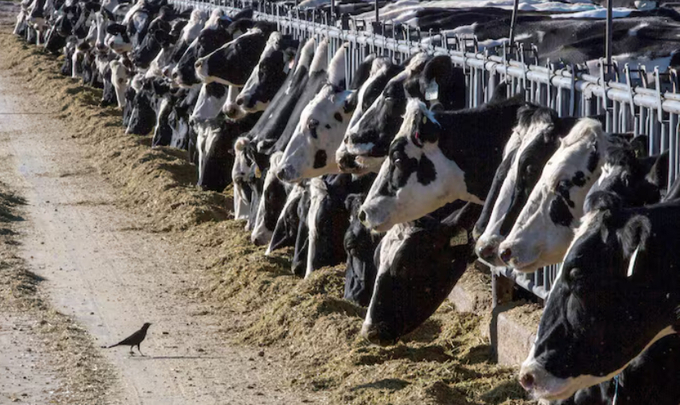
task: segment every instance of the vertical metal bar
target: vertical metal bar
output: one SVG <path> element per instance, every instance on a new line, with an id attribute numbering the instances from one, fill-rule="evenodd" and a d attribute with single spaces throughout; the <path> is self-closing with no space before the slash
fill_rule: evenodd
<path id="1" fill-rule="evenodd" d="M 513 47 L 514 43 L 514 39 L 516 27 L 516 20 L 518 9 L 519 0 L 514 0 L 513 10 L 511 19 L 511 23 L 509 37 L 509 44 L 511 48 Z"/>
<path id="2" fill-rule="evenodd" d="M 605 45 L 606 59 L 608 73 L 611 73 L 612 59 L 612 51 L 613 33 L 612 29 L 613 21 L 613 4 L 612 0 L 607 0 L 606 26 L 606 41 Z"/>

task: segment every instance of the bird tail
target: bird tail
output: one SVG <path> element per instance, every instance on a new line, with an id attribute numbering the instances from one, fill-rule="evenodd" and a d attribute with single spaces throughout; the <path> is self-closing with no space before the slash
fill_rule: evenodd
<path id="1" fill-rule="evenodd" d="M 120 345 L 119 344 L 118 342 L 117 344 L 115 344 L 108 346 L 101 346 L 101 348 L 106 349 L 112 348 Z"/>

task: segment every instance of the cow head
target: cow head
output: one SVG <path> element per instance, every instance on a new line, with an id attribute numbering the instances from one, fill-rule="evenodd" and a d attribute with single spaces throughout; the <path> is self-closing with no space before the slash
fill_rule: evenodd
<path id="1" fill-rule="evenodd" d="M 473 247 L 467 243 L 457 244 L 456 234 L 472 226 L 482 207 L 467 204 L 466 208 L 460 209 L 462 202 L 453 203 L 451 208 L 458 208 L 451 216 L 441 222 L 431 218 L 420 219 L 414 224 L 399 224 L 390 229 L 380 243 L 375 255 L 375 261 L 378 271 L 371 300 L 360 334 L 372 343 L 383 345 L 394 344 L 402 336 L 412 331 L 430 317 L 447 297 L 473 257 Z M 465 218 L 466 227 L 459 226 L 457 218 Z M 427 257 L 428 261 L 421 261 L 421 257 Z"/>
<path id="2" fill-rule="evenodd" d="M 505 240 L 499 246 L 500 257 L 502 261 L 519 272 L 532 272 L 543 266 L 560 262 L 564 255 L 573 236 L 573 230 L 583 213 L 583 205 L 588 191 L 600 174 L 604 154 L 609 144 L 609 138 L 603 133 L 601 124 L 595 120 L 586 118 L 579 121 L 562 140 L 559 148 L 546 164 L 541 176 Z"/>
<path id="3" fill-rule="evenodd" d="M 611 210 L 593 211 L 585 216 L 567 253 L 544 310 L 535 341 L 528 357 L 522 365 L 519 378 L 521 384 L 537 398 L 551 400 L 567 398 L 580 389 L 609 380 L 620 373 L 640 354 L 662 337 L 676 333 L 671 325 L 677 325 L 677 306 L 680 301 L 677 286 L 677 271 L 672 266 L 677 260 L 677 227 L 678 209 L 676 204 L 645 210 Z"/>
<path id="4" fill-rule="evenodd" d="M 637 156 L 636 144 L 647 143 L 647 136 L 638 136 L 630 142 L 612 145 L 607 152 L 606 160 L 602 167 L 602 171 L 600 176 L 590 189 L 584 205 L 584 212 L 591 211 L 595 202 L 601 204 L 600 198 L 592 198 L 600 193 L 607 193 L 619 203 L 628 207 L 642 206 L 658 202 L 661 197 L 661 190 L 667 186 L 668 162 L 668 152 L 654 156 L 646 156 L 646 145 L 643 146 L 642 156 Z"/>
<path id="5" fill-rule="evenodd" d="M 303 109 L 299 122 L 293 135 L 285 150 L 277 175 L 282 181 L 295 182 L 303 178 L 310 178 L 331 173 L 337 173 L 338 169 L 335 161 L 335 152 L 342 141 L 342 137 L 347 127 L 352 111 L 352 106 L 349 100 L 354 91 L 345 90 L 345 66 L 346 48 L 342 47 L 335 54 L 329 67 L 328 82 L 314 99 Z"/>
<path id="6" fill-rule="evenodd" d="M 227 87 L 219 83 L 213 82 L 212 83 L 202 84 L 201 89 L 190 119 L 193 121 L 198 122 L 213 120 L 219 115 L 222 107 L 227 99 L 228 90 Z"/>
<path id="7" fill-rule="evenodd" d="M 532 106 L 522 107 L 518 113 L 518 124 L 515 131 L 519 133 L 522 141 L 515 154 L 510 169 L 501 186 L 489 219 L 489 223 L 482 235 L 478 239 L 476 245 L 476 252 L 479 258 L 491 266 L 504 266 L 498 255 L 498 247 L 515 223 L 518 216 L 534 187 L 538 181 L 544 166 L 557 149 L 561 138 L 568 134 L 577 119 L 560 119 L 555 111 L 551 109 Z"/>
<path id="8" fill-rule="evenodd" d="M 197 59 L 195 63 L 196 75 L 201 81 L 206 82 L 216 81 L 226 85 L 243 86 L 255 67 L 271 33 L 275 30 L 275 25 L 263 22 L 259 22 L 246 33 L 208 54 Z"/>
<path id="9" fill-rule="evenodd" d="M 270 36 L 257 64 L 235 101 L 236 105 L 248 112 L 264 111 L 267 106 L 283 83 L 294 62 L 299 42 L 291 37 L 274 31 Z"/>
<path id="10" fill-rule="evenodd" d="M 106 46 L 116 53 L 119 54 L 123 54 L 132 51 L 132 44 L 127 32 L 126 28 L 121 24 L 114 23 L 107 25 L 106 30 L 107 34 L 104 41 Z"/>
<path id="11" fill-rule="evenodd" d="M 395 224 L 406 222 L 419 218 L 453 200 L 466 194 L 463 170 L 454 162 L 446 163 L 447 159 L 437 145 L 442 134 L 442 127 L 432 112 L 426 109 L 424 103 L 416 99 L 409 99 L 402 125 L 390 147 L 388 157 L 383 163 L 377 178 L 373 184 L 359 214 L 360 219 L 367 227 L 379 231 L 386 231 Z"/>
<path id="12" fill-rule="evenodd" d="M 172 28 L 170 24 L 159 17 L 155 19 L 150 25 L 148 34 L 144 36 L 143 41 L 131 52 L 131 58 L 135 65 L 143 69 L 147 69 L 152 61 L 154 60 L 165 44 L 173 42 L 173 38 L 169 35 Z"/>
<path id="13" fill-rule="evenodd" d="M 361 102 L 362 114 L 353 117 L 352 122 L 345 135 L 337 157 L 341 170 L 353 173 L 366 173 L 372 171 L 378 171 L 382 163 L 392 141 L 399 130 L 407 102 L 407 96 L 404 85 L 408 78 L 415 76 L 422 71 L 429 57 L 422 52 L 413 56 L 403 72 L 399 73 L 401 69 L 385 61 L 377 60 L 375 67 L 377 72 L 371 75 L 362 88 L 364 92 Z M 379 92 L 379 96 L 374 95 Z"/>
<path id="14" fill-rule="evenodd" d="M 275 152 L 270 158 L 270 165 L 265 177 L 262 194 L 259 204 L 251 238 L 252 243 L 259 246 L 269 244 L 276 226 L 279 215 L 283 209 L 287 199 L 287 186 L 278 179 L 275 174 L 282 156 L 282 152 Z"/>
<path id="15" fill-rule="evenodd" d="M 242 34 L 247 28 L 254 23 L 250 20 L 240 20 L 236 21 L 232 24 L 231 19 L 225 16 L 221 10 L 215 9 L 203 28 L 181 57 L 171 73 L 172 78 L 179 85 L 185 87 L 190 87 L 200 82 L 194 67 L 196 60 L 209 54 L 221 46 Z"/>
<path id="16" fill-rule="evenodd" d="M 288 193 L 285 204 L 278 218 L 267 249 L 265 254 L 269 255 L 274 251 L 283 247 L 295 245 L 300 219 L 298 216 L 298 205 L 303 196 L 306 191 L 306 186 L 305 181 L 294 185 Z M 270 173 L 275 172 L 270 169 Z"/>

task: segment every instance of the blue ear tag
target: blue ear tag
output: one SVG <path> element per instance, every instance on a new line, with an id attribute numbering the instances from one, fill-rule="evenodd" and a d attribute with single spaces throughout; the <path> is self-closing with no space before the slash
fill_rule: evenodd
<path id="1" fill-rule="evenodd" d="M 439 88 L 438 84 L 435 79 L 433 79 L 428 86 L 425 91 L 425 100 L 430 101 L 438 99 L 438 94 Z"/>

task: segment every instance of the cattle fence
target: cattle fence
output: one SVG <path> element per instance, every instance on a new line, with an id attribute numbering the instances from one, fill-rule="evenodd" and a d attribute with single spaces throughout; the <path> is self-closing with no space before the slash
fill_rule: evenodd
<path id="1" fill-rule="evenodd" d="M 329 45 L 328 60 L 345 43 L 347 47 L 346 72 L 348 84 L 361 61 L 371 53 L 391 57 L 398 62 L 402 62 L 415 53 L 448 54 L 454 63 L 465 70 L 466 82 L 466 102 L 469 107 L 479 106 L 490 99 L 496 86 L 504 80 L 508 82 L 508 97 L 524 91 L 526 101 L 555 109 L 560 116 L 576 116 L 604 115 L 606 119 L 605 130 L 609 132 L 647 135 L 650 155 L 669 150 L 669 188 L 680 171 L 679 119 L 680 113 L 680 98 L 677 73 L 672 69 L 662 73 L 657 66 L 648 71 L 644 66 L 606 64 L 602 58 L 599 63 L 599 75 L 593 75 L 585 67 L 548 61 L 541 64 L 536 46 L 519 45 L 511 47 L 506 42 L 494 48 L 482 48 L 475 37 L 452 35 L 431 31 L 424 32 L 388 21 L 377 24 L 322 10 L 301 11 L 281 4 L 263 2 L 255 3 L 237 0 L 170 0 L 170 3 L 182 9 L 194 8 L 209 11 L 219 7 L 230 14 L 248 8 L 255 8 L 255 18 L 276 23 L 280 31 L 301 40 L 327 38 Z M 543 269 L 531 275 L 519 275 L 506 268 L 493 268 L 493 274 L 505 276 L 540 298 L 545 299 L 557 274 L 558 264 Z"/>

